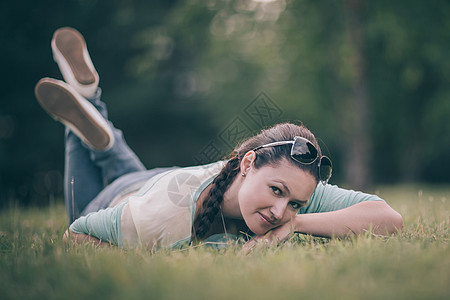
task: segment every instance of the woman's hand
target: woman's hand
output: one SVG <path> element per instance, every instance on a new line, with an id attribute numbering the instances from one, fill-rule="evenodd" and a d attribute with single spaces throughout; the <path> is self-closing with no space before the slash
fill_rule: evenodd
<path id="1" fill-rule="evenodd" d="M 76 244 L 84 243 L 89 242 L 87 243 L 91 243 L 95 246 L 103 247 L 106 246 L 111 246 L 112 244 L 99 240 L 99 239 L 89 235 L 74 232 L 69 229 L 64 233 L 63 238 L 63 242 L 68 245 L 69 241 L 71 241 Z"/>
<path id="2" fill-rule="evenodd" d="M 244 244 L 243 249 L 245 251 L 249 251 L 254 248 L 258 244 L 263 244 L 268 246 L 280 243 L 280 242 L 288 239 L 295 233 L 294 226 L 293 222 L 289 222 L 276 228 L 271 230 L 264 235 L 255 236 L 249 241 Z"/>

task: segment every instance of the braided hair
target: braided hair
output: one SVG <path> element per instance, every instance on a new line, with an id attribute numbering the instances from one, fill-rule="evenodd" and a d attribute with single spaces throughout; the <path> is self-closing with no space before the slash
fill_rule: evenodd
<path id="1" fill-rule="evenodd" d="M 207 198 L 203 203 L 202 210 L 194 222 L 195 234 L 197 238 L 203 238 L 209 229 L 220 209 L 223 201 L 223 196 L 226 191 L 239 171 L 239 160 L 237 156 L 233 156 L 225 165 L 213 182 Z"/>
<path id="2" fill-rule="evenodd" d="M 290 123 L 282 123 L 268 129 L 263 130 L 257 135 L 248 139 L 234 149 L 232 158 L 229 159 L 213 182 L 207 198 L 205 200 L 202 205 L 202 209 L 194 222 L 195 236 L 200 239 L 205 237 L 221 208 L 223 201 L 223 196 L 233 181 L 240 170 L 240 162 L 246 153 L 259 146 L 273 142 L 288 140 L 293 140 L 296 135 L 307 139 L 315 146 L 321 156 L 321 151 L 316 139 L 312 133 L 304 126 Z M 308 165 L 301 164 L 291 159 L 290 158 L 290 146 L 282 147 L 268 147 L 257 150 L 257 154 L 254 163 L 256 169 L 268 164 L 275 164 L 286 157 L 292 163 L 301 169 L 313 175 L 317 182 L 319 181 L 318 166 L 318 161 L 312 164 Z"/>

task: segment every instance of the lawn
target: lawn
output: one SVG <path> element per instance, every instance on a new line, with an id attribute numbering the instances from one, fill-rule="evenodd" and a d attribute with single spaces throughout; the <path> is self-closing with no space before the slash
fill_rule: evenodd
<path id="1" fill-rule="evenodd" d="M 281 246 L 255 249 L 251 254 L 244 254 L 237 244 L 225 250 L 214 250 L 204 247 L 193 247 L 182 250 L 162 251 L 151 253 L 140 250 L 127 252 L 116 248 L 96 248 L 91 245 L 62 245 L 62 234 L 67 227 L 65 211 L 61 201 L 51 204 L 46 208 L 11 208 L 0 212 L 0 299 L 450 299 L 450 262 L 449 235 L 450 213 L 450 186 L 415 186 L 379 187 L 376 192 L 404 217 L 405 227 L 401 234 L 391 237 L 380 237 L 368 233 L 362 236 L 340 240 L 316 238 L 309 236 L 295 236 Z"/>

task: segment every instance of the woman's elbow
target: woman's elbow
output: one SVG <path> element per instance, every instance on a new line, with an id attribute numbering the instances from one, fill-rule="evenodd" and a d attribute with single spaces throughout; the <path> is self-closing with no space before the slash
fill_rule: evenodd
<path id="1" fill-rule="evenodd" d="M 400 213 L 391 208 L 386 202 L 378 201 L 372 202 L 366 202 L 371 208 L 372 213 L 373 221 L 372 225 L 374 225 L 373 229 L 376 234 L 387 235 L 395 234 L 400 232 L 403 228 L 403 219 Z"/>
<path id="2" fill-rule="evenodd" d="M 403 219 L 400 213 L 392 209 L 392 213 L 391 220 L 392 224 L 394 227 L 391 233 L 395 233 L 399 232 L 403 230 Z"/>
<path id="3" fill-rule="evenodd" d="M 386 205 L 386 209 L 384 213 L 384 223 L 386 227 L 388 234 L 394 234 L 398 233 L 403 230 L 403 219 L 400 213 L 399 213 L 393 209 L 387 204 Z"/>
<path id="4" fill-rule="evenodd" d="M 63 236 L 63 243 L 66 244 L 70 241 L 70 236 L 71 236 L 69 232 L 70 229 L 66 230 Z"/>
<path id="5" fill-rule="evenodd" d="M 69 229 L 67 229 L 64 234 L 63 237 L 63 243 L 65 244 L 69 244 L 71 242 L 78 242 L 80 238 L 81 235 L 76 233 Z"/>

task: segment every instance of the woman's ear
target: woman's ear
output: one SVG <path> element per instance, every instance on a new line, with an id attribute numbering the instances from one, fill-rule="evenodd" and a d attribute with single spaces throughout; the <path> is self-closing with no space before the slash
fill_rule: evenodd
<path id="1" fill-rule="evenodd" d="M 245 176 L 248 172 L 252 166 L 256 158 L 256 153 L 252 150 L 250 151 L 249 151 L 245 154 L 240 163 L 240 169 L 242 176 Z"/>

